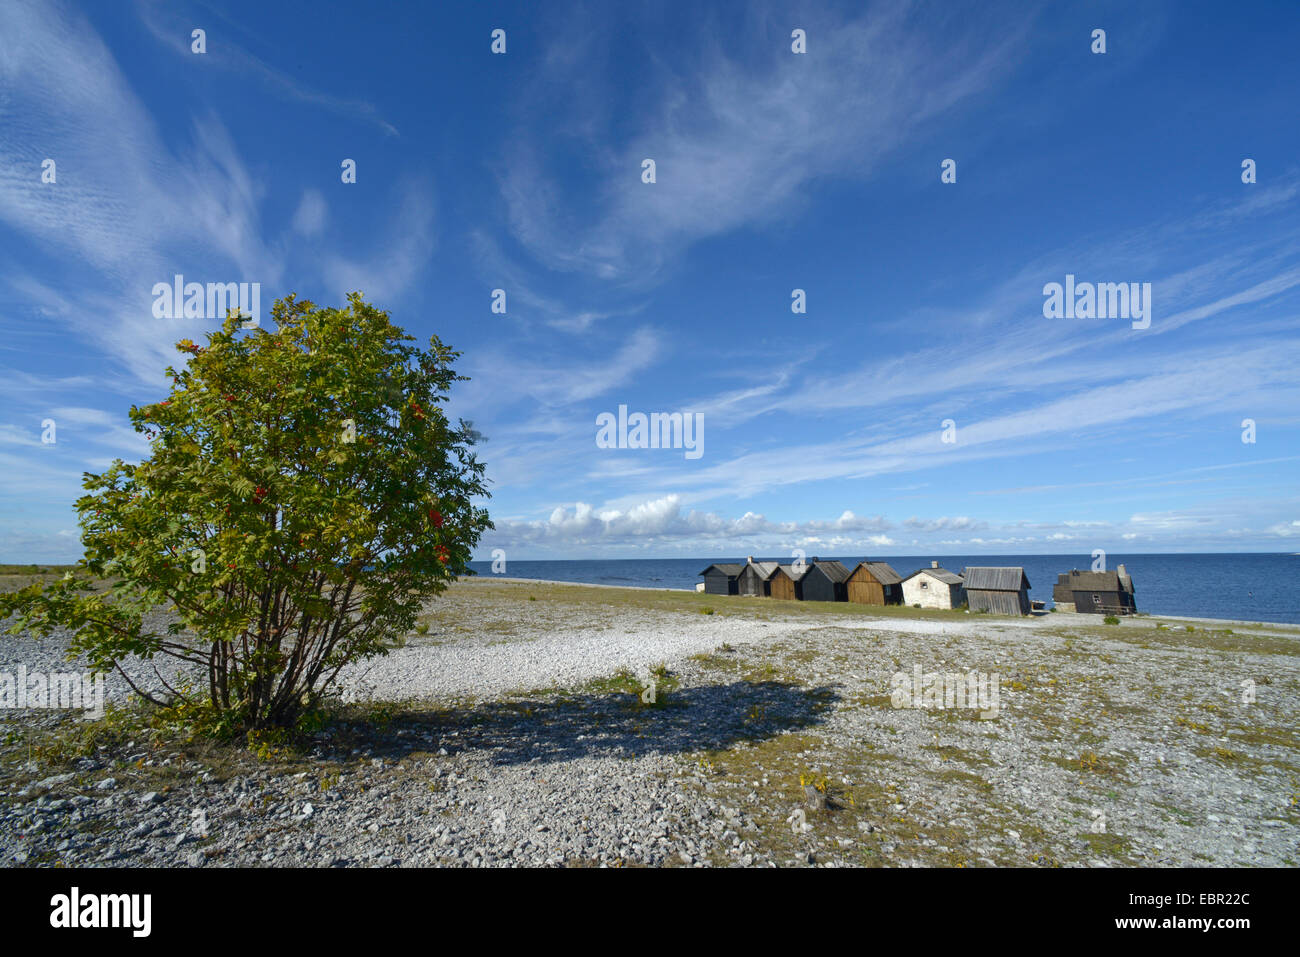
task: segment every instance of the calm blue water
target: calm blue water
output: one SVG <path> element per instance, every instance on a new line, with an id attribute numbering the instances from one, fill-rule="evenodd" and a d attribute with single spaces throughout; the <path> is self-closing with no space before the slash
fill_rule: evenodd
<path id="1" fill-rule="evenodd" d="M 1154 614 L 1280 622 L 1300 623 L 1300 556 L 1280 553 L 1240 553 L 1228 554 L 1107 555 L 1108 569 L 1123 563 L 1133 579 L 1138 610 Z M 745 562 L 745 556 L 720 558 L 508 561 L 504 577 L 691 590 L 701 579 L 697 574 L 713 562 Z M 1091 555 L 936 555 L 907 557 L 869 556 L 871 560 L 887 561 L 903 577 L 935 560 L 956 574 L 969 565 L 1023 565 L 1031 585 L 1030 598 L 1044 600 L 1051 606 L 1051 591 L 1058 575 L 1073 568 L 1091 569 Z M 479 576 L 491 577 L 491 562 L 470 563 Z M 836 556 L 850 569 L 867 556 Z M 756 560 L 792 561 L 787 555 L 763 559 Z"/>

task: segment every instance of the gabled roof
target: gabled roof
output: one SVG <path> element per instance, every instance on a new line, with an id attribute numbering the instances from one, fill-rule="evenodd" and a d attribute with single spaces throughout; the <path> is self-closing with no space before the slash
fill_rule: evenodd
<path id="1" fill-rule="evenodd" d="M 797 567 L 793 565 L 781 564 L 778 568 L 794 581 L 799 581 L 804 577 L 811 566 L 807 564 Z"/>
<path id="2" fill-rule="evenodd" d="M 1014 591 L 1031 587 L 1022 566 L 1005 566 L 1001 567 L 975 566 L 964 569 L 964 582 L 967 590 Z"/>
<path id="3" fill-rule="evenodd" d="M 1058 585 L 1063 585 L 1069 590 L 1104 592 L 1131 591 L 1133 586 L 1128 575 L 1122 577 L 1115 571 L 1086 571 L 1072 570 L 1058 577 Z"/>
<path id="4" fill-rule="evenodd" d="M 747 567 L 752 568 L 761 580 L 766 580 L 774 575 L 780 564 L 776 562 L 753 562 L 741 568 Z"/>
<path id="5" fill-rule="evenodd" d="M 737 577 L 745 566 L 741 564 L 725 563 L 717 563 L 709 566 L 698 574 L 701 576 L 707 575 L 711 570 L 715 569 L 730 577 Z"/>
<path id="6" fill-rule="evenodd" d="M 957 574 L 942 568 L 926 567 L 920 569 L 903 579 L 904 582 L 922 574 L 927 574 L 943 583 L 951 585 L 956 584 L 964 584 L 963 578 Z"/>
<path id="7" fill-rule="evenodd" d="M 817 560 L 812 563 L 812 567 L 815 567 L 833 582 L 842 583 L 850 577 L 851 573 L 839 560 Z"/>
<path id="8" fill-rule="evenodd" d="M 862 561 L 856 566 L 851 574 L 855 574 L 858 569 L 865 568 L 881 585 L 898 584 L 903 580 L 888 563 Z"/>

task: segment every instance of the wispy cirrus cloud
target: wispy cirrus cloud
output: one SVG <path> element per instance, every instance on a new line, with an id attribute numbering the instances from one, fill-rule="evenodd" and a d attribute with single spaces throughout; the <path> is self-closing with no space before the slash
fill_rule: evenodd
<path id="1" fill-rule="evenodd" d="M 950 398 L 944 406 L 947 378 L 934 382 L 929 389 L 916 381 L 899 396 L 879 387 L 870 393 L 829 387 L 843 396 L 859 396 L 856 405 L 847 397 L 836 401 L 835 407 L 887 408 L 921 394 L 938 410 L 946 408 L 959 417 L 956 443 L 943 443 L 940 415 L 934 415 L 928 429 L 884 441 L 843 436 L 816 443 L 797 443 L 733 457 L 714 457 L 708 466 L 682 475 L 674 468 L 670 475 L 677 487 L 697 489 L 703 498 L 727 489 L 730 494 L 754 495 L 790 484 L 908 472 L 1026 454 L 1030 442 L 1039 453 L 1055 442 L 1064 445 L 1094 431 L 1118 432 L 1136 420 L 1205 415 L 1227 405 L 1268 410 L 1275 401 L 1300 401 L 1300 387 L 1293 375 L 1300 358 L 1300 341 L 1251 347 L 1227 355 L 1220 346 L 1184 352 L 1176 369 L 1138 372 L 1150 359 L 1136 355 L 1130 363 L 1106 371 L 1107 384 L 1082 387 L 1016 411 L 982 417 L 969 406 Z M 1060 373 L 1045 369 L 1040 383 L 1027 371 L 1019 391 L 1043 396 L 1043 387 L 1061 383 Z M 1091 363 L 1076 374 L 1075 383 L 1092 383 L 1098 375 Z M 803 397 L 790 397 L 788 409 L 807 408 Z M 946 367 L 955 382 L 961 380 L 961 367 Z"/>
<path id="2" fill-rule="evenodd" d="M 767 11 L 721 26 L 691 55 L 704 69 L 684 75 L 663 68 L 642 80 L 625 107 L 640 118 L 631 134 L 620 134 L 619 110 L 595 108 L 588 115 L 608 120 L 570 131 L 586 141 L 599 185 L 593 198 L 587 185 L 578 197 L 559 170 L 545 168 L 534 140 L 543 130 L 519 135 L 499 178 L 512 235 L 538 262 L 553 270 L 578 272 L 639 287 L 652 283 L 662 265 L 694 242 L 767 221 L 801 201 L 805 188 L 819 176 L 861 177 L 926 124 L 993 85 L 1010 71 L 1027 22 L 1000 20 L 997 28 L 955 30 L 941 39 L 915 28 L 906 8 L 894 4 L 847 23 L 814 18 L 815 55 L 790 55 L 788 25 Z M 573 96 L 572 86 L 542 81 L 537 96 Z M 768 50 L 752 62 L 741 62 L 730 50 L 731 45 Z M 642 161 L 648 157 L 656 162 L 658 180 L 650 186 L 641 182 Z M 550 60 L 552 70 L 567 77 L 575 68 L 572 55 Z M 561 43 L 573 47 L 573 35 L 566 30 Z M 657 91 L 650 106 L 644 93 Z"/>
<path id="3" fill-rule="evenodd" d="M 161 383 L 163 366 L 177 360 L 171 345 L 181 331 L 159 333 L 159 321 L 151 314 L 153 284 L 201 264 L 207 279 L 257 281 L 274 290 L 282 286 L 290 258 L 313 262 L 313 271 L 339 295 L 358 287 L 394 298 L 419 277 L 435 246 L 433 192 L 427 181 L 412 179 L 396 184 L 397 227 L 389 244 L 368 255 L 341 254 L 324 245 L 315 257 L 303 244 L 305 238 L 325 239 L 326 223 L 321 194 L 308 192 L 284 235 L 296 235 L 296 250 L 265 225 L 262 209 L 268 189 L 265 179 L 251 172 L 221 118 L 208 108 L 196 107 L 185 139 L 171 145 L 90 23 L 67 7 L 17 1 L 0 8 L 0 34 L 25 38 L 0 56 L 0 76 L 13 95 L 0 101 L 0 122 L 7 134 L 0 144 L 0 222 L 33 241 L 48 258 L 69 257 L 99 273 L 95 281 L 81 268 L 74 283 L 33 297 L 34 304 L 122 363 L 140 382 Z M 55 186 L 40 182 L 40 162 L 45 156 L 57 160 L 59 175 Z M 16 290 L 39 294 L 38 281 L 10 276 Z M 297 268 L 294 285 L 304 285 L 304 270 Z"/>
<path id="4" fill-rule="evenodd" d="M 205 7 L 201 15 L 185 17 L 180 14 L 176 5 L 144 0 L 136 0 L 141 21 L 159 42 L 179 56 L 192 57 L 192 32 L 199 23 L 219 22 L 225 30 L 203 29 L 211 35 L 206 41 L 205 61 L 233 76 L 255 78 L 262 86 L 283 99 L 312 106 L 359 122 L 376 126 L 388 135 L 398 136 L 398 129 L 385 119 L 374 105 L 362 99 L 335 95 L 313 88 L 274 68 L 235 42 L 231 36 L 245 34 L 243 28 L 213 8 Z"/>
<path id="5" fill-rule="evenodd" d="M 0 59 L 0 75 L 13 95 L 0 102 L 0 123 L 9 132 L 0 146 L 0 222 L 37 243 L 48 257 L 70 256 L 100 273 L 98 283 L 82 272 L 75 283 L 59 293 L 53 312 L 76 332 L 122 362 L 141 381 L 158 382 L 172 351 L 150 310 L 152 286 L 204 251 L 267 283 L 277 281 L 284 264 L 260 238 L 259 187 L 242 164 L 223 126 L 211 113 L 191 124 L 191 140 L 176 155 L 164 142 L 152 117 L 130 88 L 109 51 L 87 21 L 58 5 L 31 5 L 20 0 L 0 8 L 0 34 L 25 37 Z M 42 184 L 39 174 L 41 157 L 55 159 L 59 173 L 57 184 Z M 34 114 L 43 118 L 39 129 L 29 122 Z"/>

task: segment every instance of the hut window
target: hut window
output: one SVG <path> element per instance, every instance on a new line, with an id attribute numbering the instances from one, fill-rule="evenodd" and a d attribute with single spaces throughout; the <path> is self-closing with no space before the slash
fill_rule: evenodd
<path id="1" fill-rule="evenodd" d="M 923 589 L 927 589 L 928 587 L 928 582 L 924 581 L 922 581 L 919 586 Z"/>
<path id="2" fill-rule="evenodd" d="M 1101 600 L 1100 596 L 1096 594 L 1092 594 L 1092 602 L 1095 604 L 1100 604 Z"/>

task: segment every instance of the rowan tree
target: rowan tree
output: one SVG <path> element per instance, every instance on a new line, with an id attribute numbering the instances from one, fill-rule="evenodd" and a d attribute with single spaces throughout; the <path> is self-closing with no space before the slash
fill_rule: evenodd
<path id="1" fill-rule="evenodd" d="M 410 631 L 423 605 L 467 569 L 472 550 L 491 521 L 475 500 L 486 497 L 484 465 L 476 460 L 470 423 L 451 424 L 445 412 L 458 355 L 433 335 L 424 351 L 382 312 L 353 292 L 344 309 L 322 308 L 289 295 L 271 308 L 276 330 L 248 329 L 234 313 L 201 346 L 184 339 L 176 347 L 189 358 L 182 369 L 167 368 L 173 386 L 164 400 L 130 410 L 131 422 L 150 439 L 151 454 L 138 465 L 116 460 L 103 474 L 84 474 L 87 493 L 76 502 L 85 553 L 77 572 L 0 598 L 0 617 L 19 613 L 10 631 L 47 635 L 57 626 L 73 630 L 70 654 L 84 654 L 97 672 L 121 671 L 125 659 L 171 656 L 190 665 L 205 680 L 189 685 L 164 681 L 162 694 L 130 684 L 155 705 L 185 705 L 218 729 L 233 731 L 292 726 L 331 689 L 345 665 L 385 652 L 394 637 Z M 175 613 L 164 627 L 153 627 L 160 606 Z"/>

